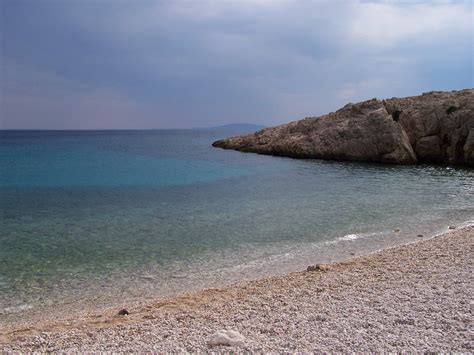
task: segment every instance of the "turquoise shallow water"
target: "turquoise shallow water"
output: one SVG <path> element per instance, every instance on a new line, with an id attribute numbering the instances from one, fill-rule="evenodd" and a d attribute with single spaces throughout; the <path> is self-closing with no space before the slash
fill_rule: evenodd
<path id="1" fill-rule="evenodd" d="M 474 220 L 474 170 L 436 166 L 388 166 L 290 159 L 220 150 L 210 147 L 212 141 L 238 132 L 192 131 L 93 131 L 71 132 L 1 131 L 0 136 L 0 313 L 9 314 L 40 306 L 92 299 L 106 303 L 113 300 L 170 294 L 181 290 L 297 269 L 308 263 L 329 261 L 416 239 L 417 234 L 432 235 L 451 225 Z"/>

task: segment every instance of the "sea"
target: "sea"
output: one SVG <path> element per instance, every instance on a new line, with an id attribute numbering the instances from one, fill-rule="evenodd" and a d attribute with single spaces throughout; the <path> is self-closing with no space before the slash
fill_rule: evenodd
<path id="1" fill-rule="evenodd" d="M 162 130 L 116 131 L 0 131 L 0 314 L 7 315 L 69 304 L 126 304 L 135 300 L 147 301 L 201 288 L 223 286 L 234 282 L 305 269 L 309 265 L 346 259 L 396 245 L 430 237 L 446 231 L 450 225 L 460 226 L 474 223 L 474 168 L 423 165 L 401 166 L 315 160 L 299 160 L 218 149 L 211 146 L 213 141 L 241 133 L 230 130 Z"/>

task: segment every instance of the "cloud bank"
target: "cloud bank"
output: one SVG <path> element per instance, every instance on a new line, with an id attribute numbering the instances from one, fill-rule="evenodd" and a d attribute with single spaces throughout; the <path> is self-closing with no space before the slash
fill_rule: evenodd
<path id="1" fill-rule="evenodd" d="M 249 122 L 271 125 L 331 111 L 350 101 L 397 96 L 415 95 L 424 91 L 460 89 L 473 86 L 473 6 L 471 1 L 289 1 L 251 0 L 231 1 L 191 0 L 159 1 L 60 1 L 4 0 L 1 4 L 1 63 L 0 100 L 1 128 L 105 129 L 110 128 L 181 128 L 218 125 L 233 122 Z"/>

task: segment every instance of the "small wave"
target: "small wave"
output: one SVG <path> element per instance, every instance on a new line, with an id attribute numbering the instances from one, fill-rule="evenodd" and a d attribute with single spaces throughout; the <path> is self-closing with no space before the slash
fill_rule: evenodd
<path id="1" fill-rule="evenodd" d="M 246 262 L 231 266 L 230 269 L 237 270 L 241 270 L 250 269 L 261 266 L 264 264 L 280 263 L 284 260 L 291 260 L 297 255 L 293 252 L 284 252 L 286 253 L 270 255 L 265 257 L 256 259 L 257 260 L 251 260 Z"/>
<path id="2" fill-rule="evenodd" d="M 437 232 L 432 235 L 434 236 L 438 236 L 447 232 L 449 232 L 453 229 L 450 226 L 454 225 L 456 227 L 455 229 L 470 227 L 474 226 L 474 220 L 468 220 L 463 222 L 455 224 L 446 225 L 442 228 L 440 228 Z"/>
<path id="3" fill-rule="evenodd" d="M 457 226 L 461 228 L 465 227 L 469 227 L 474 226 L 474 220 L 470 220 L 466 221 L 458 225 L 460 226 Z"/>
<path id="4" fill-rule="evenodd" d="M 342 237 L 337 238 L 337 240 L 349 241 L 358 239 L 364 236 L 360 235 L 354 234 L 349 234 L 347 235 L 346 235 Z"/>
<path id="5" fill-rule="evenodd" d="M 368 233 L 356 234 L 348 234 L 330 241 L 325 242 L 324 244 L 327 245 L 331 245 L 336 244 L 340 242 L 348 241 L 350 242 L 369 237 L 379 236 L 383 236 L 387 235 L 391 233 L 390 231 L 379 231 L 377 232 Z"/>
<path id="6" fill-rule="evenodd" d="M 348 234 L 330 241 L 325 242 L 324 244 L 329 245 L 337 244 L 338 243 L 344 241 L 353 241 L 369 236 L 369 234 Z"/>

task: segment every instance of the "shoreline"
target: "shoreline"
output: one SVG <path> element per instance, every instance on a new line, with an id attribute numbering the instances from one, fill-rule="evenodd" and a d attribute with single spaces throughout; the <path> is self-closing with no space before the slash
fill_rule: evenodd
<path id="1" fill-rule="evenodd" d="M 99 314 L 112 314 L 121 307 L 138 308 L 159 300 L 166 300 L 178 298 L 185 294 L 194 294 L 206 289 L 225 288 L 234 286 L 239 284 L 277 276 L 281 276 L 306 269 L 308 265 L 315 263 L 332 264 L 362 257 L 388 249 L 420 241 L 416 236 L 417 232 L 410 229 L 392 231 L 387 228 L 381 231 L 358 234 L 347 234 L 330 241 L 324 241 L 309 245 L 306 250 L 292 251 L 273 255 L 246 263 L 234 265 L 229 270 L 239 270 L 239 274 L 230 274 L 225 278 L 219 278 L 214 280 L 202 279 L 197 283 L 191 279 L 182 286 L 161 289 L 157 292 L 140 294 L 131 294 L 123 298 L 116 297 L 107 290 L 102 294 L 91 293 L 87 295 L 81 294 L 51 303 L 40 305 L 31 305 L 27 303 L 16 307 L 19 311 L 0 313 L 0 328 L 19 328 L 32 322 L 46 323 L 58 321 L 65 323 L 74 323 L 76 319 L 80 319 Z M 450 231 L 447 224 L 432 229 L 420 240 L 427 240 Z M 454 228 L 461 228 L 474 225 L 474 219 L 470 218 L 462 222 L 458 222 Z M 143 278 L 140 274 L 136 274 L 138 279 Z M 179 281 L 184 279 L 180 276 L 176 276 Z M 256 264 L 260 265 L 260 269 L 255 268 Z M 223 269 L 229 271 L 228 266 Z M 428 232 L 424 228 L 423 233 Z"/>
<path id="2" fill-rule="evenodd" d="M 320 347 L 307 339 L 319 338 L 317 328 L 327 323 L 333 323 L 336 329 L 343 320 L 329 316 L 318 311 L 309 321 L 304 307 L 313 310 L 323 308 L 327 302 L 336 302 L 354 309 L 362 305 L 347 296 L 347 292 L 355 288 L 362 292 L 368 286 L 380 287 L 385 275 L 389 280 L 395 276 L 400 277 L 397 267 L 409 273 L 410 277 L 417 277 L 407 266 L 427 266 L 423 269 L 428 275 L 438 270 L 433 270 L 434 265 L 440 264 L 439 256 L 443 253 L 465 253 L 469 257 L 453 261 L 451 274 L 466 274 L 467 280 L 461 280 L 445 275 L 452 281 L 461 282 L 467 294 L 472 290 L 469 270 L 472 264 L 474 225 L 455 229 L 446 233 L 406 244 L 390 247 L 329 265 L 328 270 L 319 272 L 294 272 L 251 281 L 243 281 L 220 288 L 212 288 L 189 292 L 165 300 L 139 304 L 127 309 L 131 314 L 118 317 L 116 308 L 74 315 L 74 318 L 53 317 L 33 325 L 25 321 L 9 325 L 0 332 L 0 344 L 4 350 L 47 351 L 72 350 L 87 351 L 107 350 L 128 351 L 143 351 L 147 350 L 164 351 L 180 350 L 184 351 L 241 350 L 257 351 L 340 350 L 376 350 L 377 348 L 360 348 L 354 344 L 350 345 L 339 339 L 340 347 Z M 247 338 L 242 347 L 236 348 L 223 347 L 209 348 L 208 339 L 215 331 L 227 328 L 239 331 Z M 442 339 L 449 346 L 428 348 L 424 350 L 447 350 L 472 351 L 472 345 L 468 340 L 454 348 L 451 340 Z M 269 338 L 285 339 L 285 334 L 278 332 L 295 327 L 294 339 L 289 337 L 287 346 L 278 343 L 267 344 Z M 379 349 L 394 350 L 422 350 L 416 346 L 409 345 L 410 339 L 403 338 L 402 343 Z M 278 331 L 268 325 L 278 323 L 265 318 L 284 317 L 279 321 L 289 323 L 284 327 L 277 327 Z M 111 339 L 127 336 L 134 333 L 131 343 L 110 342 Z M 418 319 L 407 320 L 402 317 L 397 324 L 411 327 Z M 418 283 L 406 284 L 403 293 L 410 293 L 418 287 Z M 302 323 L 318 325 L 315 329 L 298 329 Z M 291 294 L 297 291 L 303 292 L 289 300 L 285 300 L 285 294 Z M 150 331 L 156 335 L 149 342 L 137 341 L 150 335 Z M 425 285 L 424 291 L 436 286 L 441 282 Z M 260 327 L 257 338 L 249 330 Z M 464 300 L 457 296 L 446 305 Z M 344 331 L 349 333 L 356 330 L 349 325 Z M 425 303 L 431 305 L 435 300 L 427 298 Z M 392 287 L 391 292 L 396 293 L 401 290 Z M 443 244 L 449 245 L 449 249 L 443 251 Z M 371 303 L 371 298 L 364 297 L 360 298 Z M 294 344 L 301 334 L 304 338 Z M 407 260 L 407 253 L 415 253 Z M 341 335 L 333 334 L 336 340 Z M 417 341 L 422 338 L 417 337 L 411 341 Z M 251 324 L 241 327 L 250 320 Z M 254 307 L 256 301 L 260 307 Z M 469 319 L 472 324 L 472 314 Z"/>

